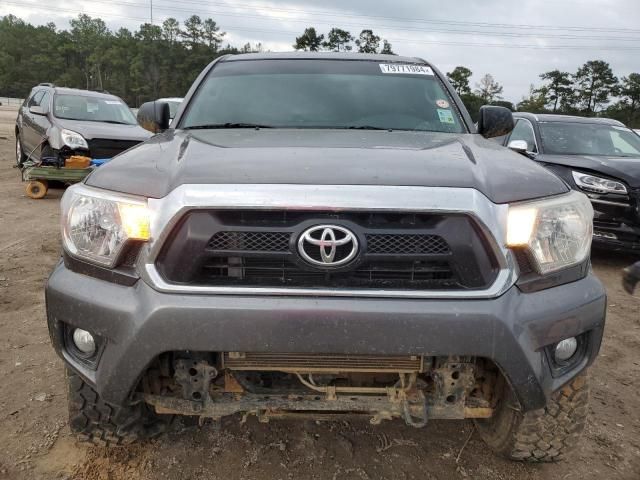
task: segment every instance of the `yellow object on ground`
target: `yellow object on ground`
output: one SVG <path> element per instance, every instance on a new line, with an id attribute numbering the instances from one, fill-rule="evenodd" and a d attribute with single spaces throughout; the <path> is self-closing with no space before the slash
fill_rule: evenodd
<path id="1" fill-rule="evenodd" d="M 85 168 L 89 167 L 92 158 L 88 157 L 79 155 L 74 155 L 65 160 L 65 168 Z"/>
<path id="2" fill-rule="evenodd" d="M 33 199 L 39 199 L 43 198 L 46 194 L 48 189 L 48 185 L 46 180 L 32 180 L 27 184 L 26 188 L 26 192 L 27 196 Z"/>

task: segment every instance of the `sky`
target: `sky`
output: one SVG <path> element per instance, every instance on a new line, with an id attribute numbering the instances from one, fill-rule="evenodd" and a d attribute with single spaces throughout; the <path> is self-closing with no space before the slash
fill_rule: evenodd
<path id="1" fill-rule="evenodd" d="M 473 70 L 472 87 L 488 72 L 504 87 L 503 99 L 518 103 L 528 92 L 531 84 L 540 85 L 539 73 L 556 69 L 573 72 L 588 60 L 600 59 L 609 62 L 618 78 L 640 70 L 640 0 L 396 0 L 392 1 L 358 0 L 287 0 L 283 1 L 265 0 L 85 0 L 0 0 L 0 16 L 11 13 L 33 24 L 55 23 L 58 28 L 67 29 L 71 18 L 82 12 L 103 19 L 112 30 L 124 27 L 134 30 L 153 16 L 153 23 L 160 25 L 165 18 L 172 17 L 182 21 L 193 14 L 214 19 L 225 33 L 225 41 L 238 48 L 246 43 L 261 43 L 265 49 L 273 51 L 291 51 L 295 38 L 309 26 L 314 26 L 319 33 L 326 33 L 333 27 L 343 28 L 356 36 L 365 27 L 391 42 L 396 54 L 425 58 L 445 73 L 460 64 Z"/>

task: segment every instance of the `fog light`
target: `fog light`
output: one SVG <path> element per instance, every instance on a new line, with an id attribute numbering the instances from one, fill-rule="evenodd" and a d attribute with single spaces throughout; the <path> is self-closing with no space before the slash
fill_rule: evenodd
<path id="1" fill-rule="evenodd" d="M 73 340 L 74 344 L 79 351 L 85 354 L 90 355 L 94 353 L 96 349 L 94 337 L 87 331 L 79 328 L 74 330 L 73 335 Z"/>
<path id="2" fill-rule="evenodd" d="M 578 345 L 577 339 L 574 337 L 572 337 L 561 341 L 557 344 L 555 348 L 554 353 L 555 360 L 559 363 L 564 362 L 570 359 L 575 353 L 577 349 Z"/>

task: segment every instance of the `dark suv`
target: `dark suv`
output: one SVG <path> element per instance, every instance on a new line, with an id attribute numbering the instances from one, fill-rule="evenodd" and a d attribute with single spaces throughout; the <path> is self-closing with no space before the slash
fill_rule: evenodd
<path id="1" fill-rule="evenodd" d="M 516 113 L 516 127 L 505 140 L 505 145 L 528 156 L 557 174 L 573 188 L 588 195 L 594 209 L 594 245 L 599 245 L 609 249 L 626 251 L 640 254 L 640 137 L 620 122 L 603 118 L 587 118 L 561 115 Z"/>
<path id="2" fill-rule="evenodd" d="M 143 104 L 139 113 L 163 133 L 119 156 L 67 191 L 62 200 L 63 257 L 49 278 L 46 290 L 48 322 L 53 344 L 68 366 L 70 426 L 82 439 L 108 445 L 125 443 L 161 431 L 173 414 L 216 419 L 241 412 L 263 420 L 303 414 L 322 418 L 345 414 L 360 415 L 375 424 L 397 417 L 418 428 L 432 419 L 473 419 L 483 439 L 495 451 L 515 460 L 548 461 L 560 459 L 578 440 L 588 412 L 587 368 L 598 354 L 605 320 L 605 293 L 589 265 L 593 211 L 590 202 L 548 170 L 487 139 L 507 134 L 514 126 L 510 110 L 483 106 L 477 129 L 446 78 L 423 59 L 384 55 L 298 53 L 224 56 L 211 63 L 196 80 L 170 128 L 168 104 Z"/>
<path id="3" fill-rule="evenodd" d="M 135 118 L 123 100 L 113 95 L 91 91 L 57 87 L 51 84 L 41 84 L 33 89 L 22 105 L 17 116 L 15 129 L 16 143 L 16 162 L 20 166 L 28 159 L 32 161 L 40 161 L 44 159 L 63 165 L 63 160 L 74 154 L 82 155 L 101 160 L 108 159 L 135 145 L 148 139 L 152 135 L 138 125 Z"/>

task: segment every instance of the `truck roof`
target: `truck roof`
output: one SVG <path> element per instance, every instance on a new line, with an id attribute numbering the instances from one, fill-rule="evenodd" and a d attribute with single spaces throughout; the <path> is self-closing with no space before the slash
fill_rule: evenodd
<path id="1" fill-rule="evenodd" d="M 107 99 L 120 98 L 115 95 L 107 92 L 71 88 L 67 87 L 61 87 L 55 86 L 53 87 L 48 87 L 54 89 L 55 93 L 62 94 L 78 95 L 83 96 L 87 96 L 95 98 L 102 98 Z"/>
<path id="2" fill-rule="evenodd" d="M 424 64 L 429 63 L 422 59 L 417 57 L 408 57 L 395 55 L 381 54 L 373 54 L 346 52 L 317 52 L 293 51 L 292 52 L 266 53 L 253 53 L 230 55 L 220 60 L 223 61 L 262 60 L 274 59 L 275 60 L 284 60 L 286 59 L 293 60 L 297 59 L 302 60 L 316 59 L 327 60 L 337 60 L 376 61 L 388 63 L 417 63 Z"/>
<path id="3" fill-rule="evenodd" d="M 568 122 L 575 123 L 596 124 L 600 124 L 620 126 L 624 126 L 623 123 L 613 119 L 607 118 L 584 117 L 578 116 L 555 114 L 536 114 L 525 112 L 518 112 L 513 114 L 515 118 L 524 118 L 538 122 Z"/>

